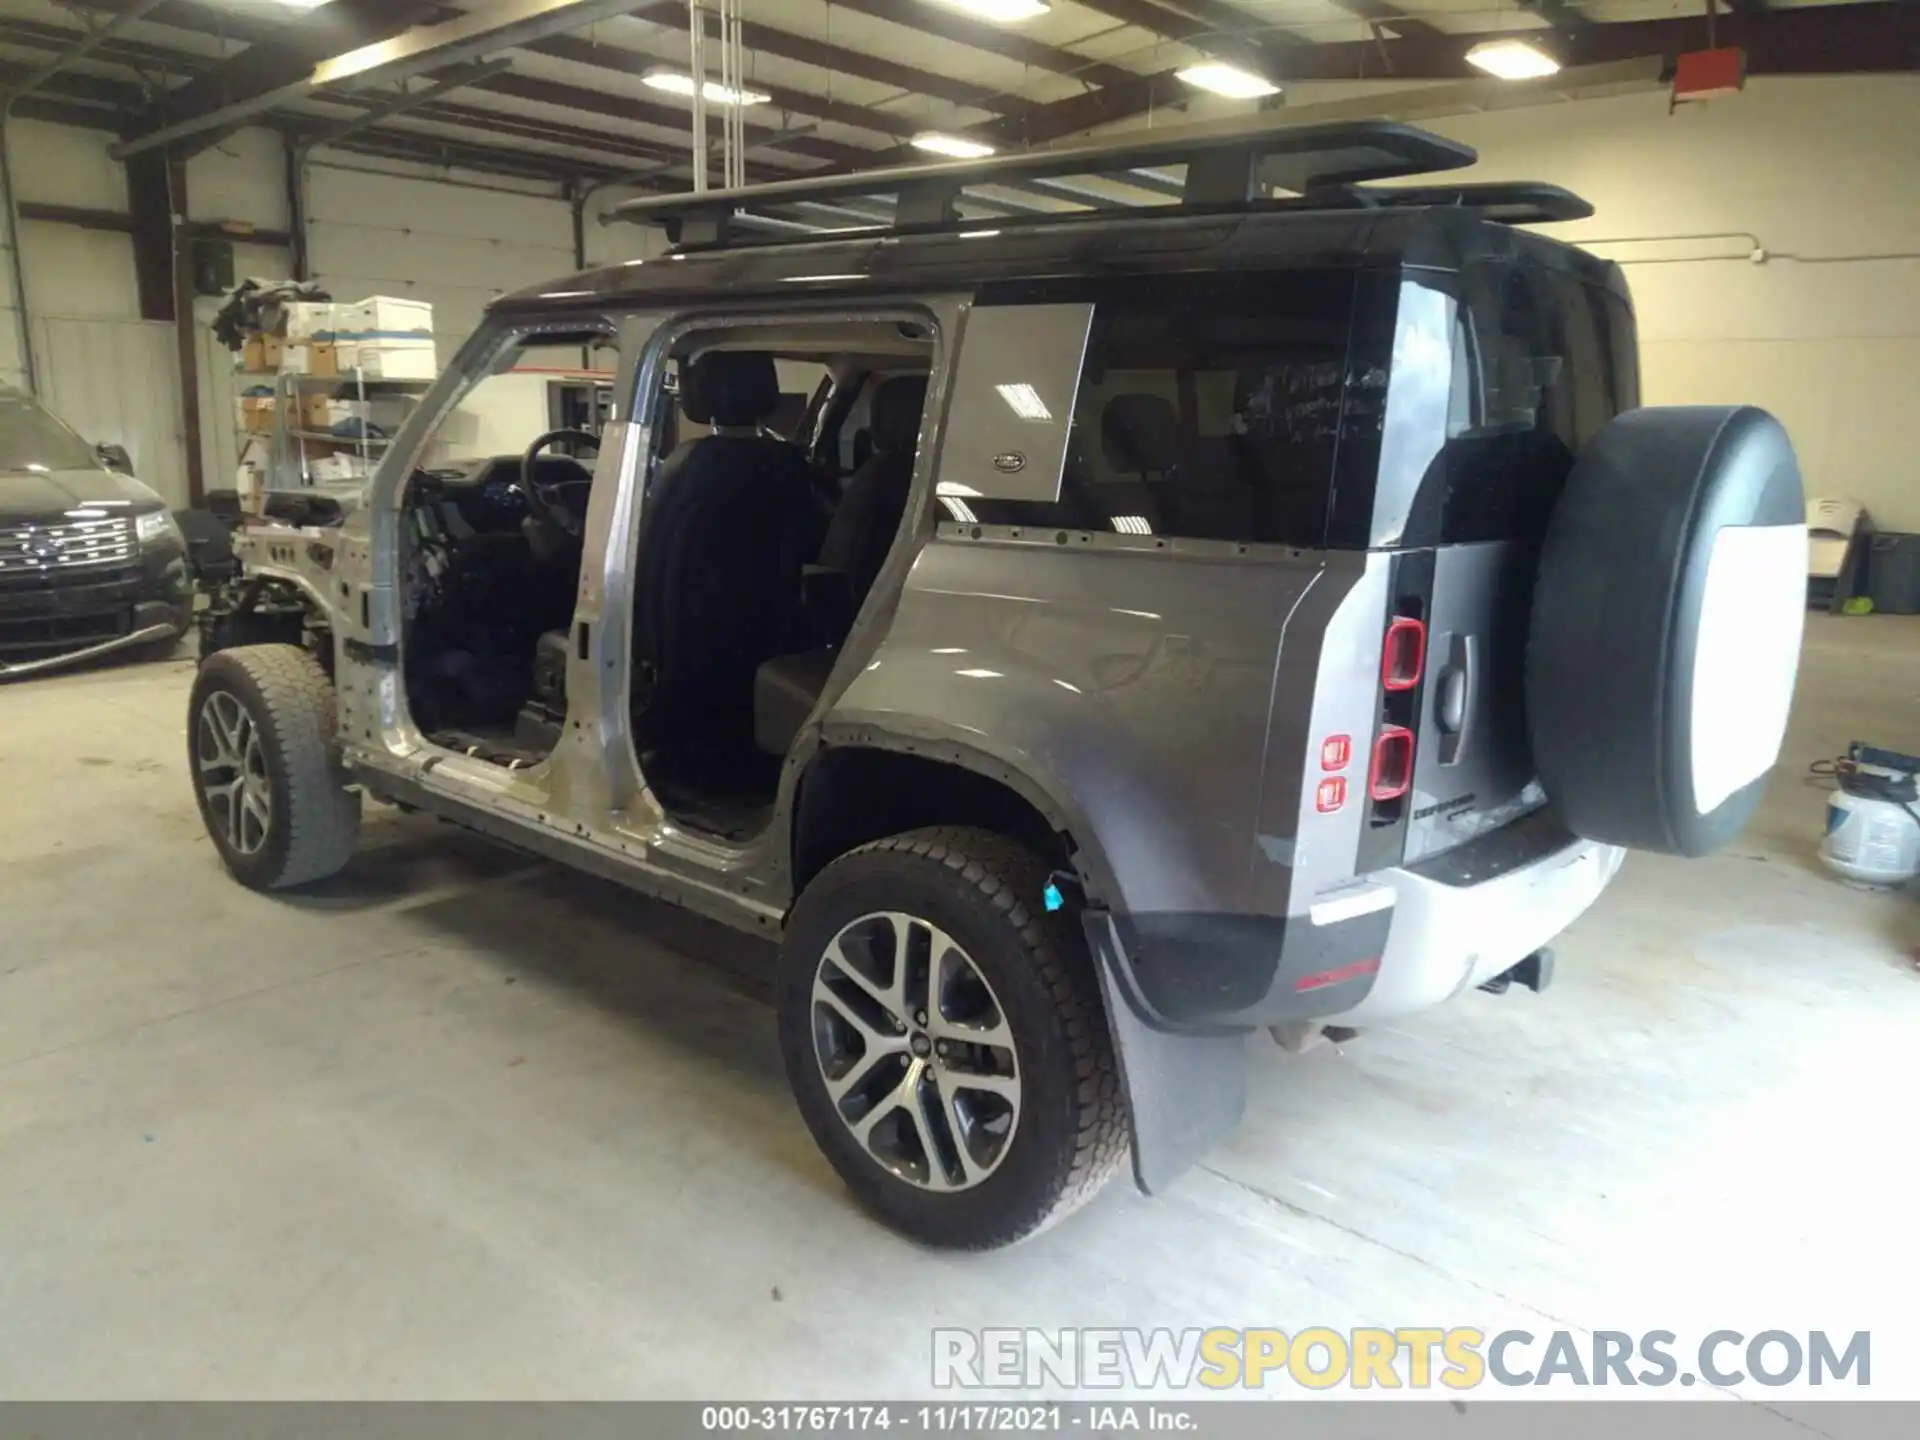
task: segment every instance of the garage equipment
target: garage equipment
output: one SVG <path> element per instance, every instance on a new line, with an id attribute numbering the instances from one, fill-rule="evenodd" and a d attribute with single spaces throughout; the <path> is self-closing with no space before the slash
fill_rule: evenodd
<path id="1" fill-rule="evenodd" d="M 1826 832 L 1820 850 L 1822 860 L 1845 879 L 1863 885 L 1886 887 L 1902 885 L 1920 871 L 1920 811 L 1914 803 L 1920 799 L 1920 758 L 1852 742 L 1846 757 L 1814 766 L 1814 774 L 1832 774 L 1840 787 L 1828 803 Z"/>

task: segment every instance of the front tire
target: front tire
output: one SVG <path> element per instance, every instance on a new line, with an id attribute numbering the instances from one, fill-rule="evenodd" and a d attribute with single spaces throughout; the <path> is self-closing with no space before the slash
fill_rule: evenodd
<path id="1" fill-rule="evenodd" d="M 862 1205 L 889 1227 L 932 1247 L 974 1250 L 996 1248 L 1040 1231 L 1092 1198 L 1127 1157 L 1126 1111 L 1093 963 L 1071 919 L 1042 908 L 1048 866 L 1022 844 L 984 830 L 942 826 L 882 839 L 842 856 L 817 875 L 795 905 L 782 953 L 779 1004 L 781 1043 L 790 1085 L 815 1140 Z"/>
<path id="2" fill-rule="evenodd" d="M 354 850 L 360 817 L 360 795 L 347 789 L 335 746 L 335 698 L 332 683 L 313 655 L 292 645 L 258 645 L 219 651 L 202 663 L 192 693 L 189 714 L 189 760 L 199 808 L 213 842 L 230 873 L 248 887 L 262 891 L 290 888 L 328 877 L 344 867 Z"/>

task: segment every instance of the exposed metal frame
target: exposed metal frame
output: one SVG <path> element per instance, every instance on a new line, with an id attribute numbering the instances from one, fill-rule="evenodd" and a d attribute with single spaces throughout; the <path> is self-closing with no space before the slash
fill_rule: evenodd
<path id="1" fill-rule="evenodd" d="M 418 26 L 395 37 L 324 59 L 297 81 L 159 128 L 111 149 L 112 158 L 121 159 L 247 119 L 338 84 L 364 85 L 379 80 L 403 80 L 586 25 L 638 8 L 645 0 L 498 0 L 492 5 L 434 25 Z"/>

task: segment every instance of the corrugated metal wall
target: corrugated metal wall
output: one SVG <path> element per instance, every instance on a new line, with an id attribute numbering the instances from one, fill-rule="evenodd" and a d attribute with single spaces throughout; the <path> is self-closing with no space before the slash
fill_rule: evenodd
<path id="1" fill-rule="evenodd" d="M 164 322 L 35 316 L 34 327 L 43 403 L 90 442 L 120 444 L 130 452 L 136 475 L 175 507 L 186 505 L 188 485 L 181 431 L 180 392 L 173 326 Z"/>

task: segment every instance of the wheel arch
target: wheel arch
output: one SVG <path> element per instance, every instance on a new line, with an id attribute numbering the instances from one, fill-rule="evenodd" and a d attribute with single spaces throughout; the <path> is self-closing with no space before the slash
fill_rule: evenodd
<path id="1" fill-rule="evenodd" d="M 1111 872 L 1085 820 L 1029 774 L 961 741 L 946 737 L 882 734 L 862 727 L 826 737 L 807 762 L 796 789 L 791 830 L 792 876 L 795 896 L 833 859 L 875 839 L 933 825 L 974 825 L 1021 840 L 1051 862 L 1078 875 L 1090 901 L 1103 904 L 1114 892 Z"/>

